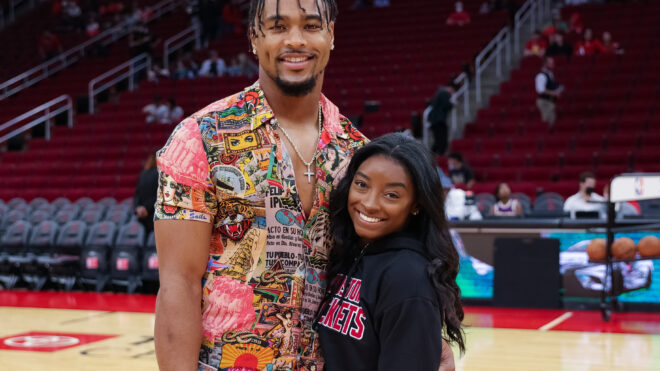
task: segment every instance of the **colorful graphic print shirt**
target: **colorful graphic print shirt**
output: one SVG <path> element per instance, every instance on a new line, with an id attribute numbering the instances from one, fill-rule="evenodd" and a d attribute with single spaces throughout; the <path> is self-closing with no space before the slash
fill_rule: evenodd
<path id="1" fill-rule="evenodd" d="M 158 152 L 159 188 L 155 219 L 191 220 L 214 223 L 207 270 L 203 278 L 203 339 L 199 362 L 199 370 L 323 370 L 323 362 L 316 333 L 312 326 L 318 306 L 323 297 L 325 285 L 325 268 L 330 245 L 328 199 L 331 190 L 344 172 L 354 151 L 365 143 L 365 139 L 328 99 L 322 96 L 323 127 L 316 164 L 316 196 L 311 213 L 306 218 L 297 192 L 291 159 L 275 127 L 274 115 L 256 83 L 242 92 L 213 103 L 180 123 L 175 129 L 164 148 Z"/>

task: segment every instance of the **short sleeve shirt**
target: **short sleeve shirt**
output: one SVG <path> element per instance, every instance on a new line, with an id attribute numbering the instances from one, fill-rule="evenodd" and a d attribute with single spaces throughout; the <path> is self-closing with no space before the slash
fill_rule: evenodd
<path id="1" fill-rule="evenodd" d="M 319 154 L 316 159 L 316 197 L 310 215 L 305 217 L 296 187 L 291 159 L 276 130 L 274 116 L 259 86 L 255 84 L 242 92 L 213 103 L 180 123 L 175 129 L 164 148 L 158 152 L 159 188 L 154 219 L 191 220 L 213 224 L 207 269 L 202 281 L 203 289 L 202 316 L 203 338 L 199 361 L 199 370 L 235 369 L 248 370 L 322 370 L 323 364 L 316 332 L 311 328 L 318 306 L 323 297 L 325 285 L 325 271 L 330 243 L 328 201 L 329 194 L 344 172 L 354 151 L 365 143 L 365 139 L 328 99 L 322 96 L 323 130 L 318 144 Z"/>

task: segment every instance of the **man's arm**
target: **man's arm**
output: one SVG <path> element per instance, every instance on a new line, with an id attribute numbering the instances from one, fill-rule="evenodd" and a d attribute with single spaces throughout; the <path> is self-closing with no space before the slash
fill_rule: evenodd
<path id="1" fill-rule="evenodd" d="M 155 337 L 156 356 L 160 370 L 186 370 L 196 371 L 202 337 L 202 287 L 201 280 L 206 268 L 208 258 L 212 224 L 194 221 L 170 220 L 157 220 L 154 224 L 159 262 L 160 288 L 156 304 Z"/>

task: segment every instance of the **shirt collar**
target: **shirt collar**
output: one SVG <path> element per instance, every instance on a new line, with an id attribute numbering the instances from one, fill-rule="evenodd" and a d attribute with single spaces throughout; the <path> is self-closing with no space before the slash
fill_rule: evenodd
<path id="1" fill-rule="evenodd" d="M 269 123 L 274 118 L 274 114 L 266 99 L 262 89 L 261 89 L 258 81 L 252 85 L 244 89 L 243 99 L 243 103 L 250 118 L 251 122 L 251 130 L 255 130 L 264 124 Z M 320 101 L 324 119 L 323 124 L 324 132 L 329 133 L 331 137 L 330 140 L 338 137 L 344 139 L 348 139 L 349 135 L 341 124 L 342 116 L 339 112 L 338 107 L 331 102 L 325 95 L 321 94 Z"/>

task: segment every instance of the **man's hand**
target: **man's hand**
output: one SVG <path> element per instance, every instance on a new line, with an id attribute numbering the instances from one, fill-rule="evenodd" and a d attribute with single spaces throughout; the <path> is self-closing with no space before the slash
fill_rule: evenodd
<path id="1" fill-rule="evenodd" d="M 441 362 L 440 367 L 438 371 L 455 371 L 454 355 L 451 347 L 443 338 L 442 343 L 442 349 Z"/>
<path id="2" fill-rule="evenodd" d="M 145 206 L 139 206 L 137 208 L 136 206 L 135 212 L 138 218 L 142 219 L 148 216 L 148 212 Z"/>

